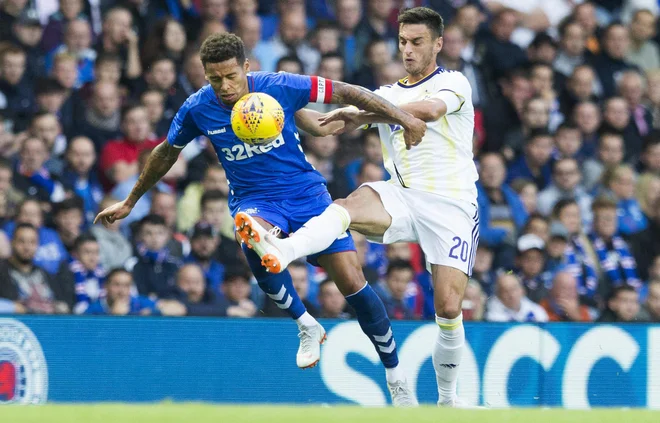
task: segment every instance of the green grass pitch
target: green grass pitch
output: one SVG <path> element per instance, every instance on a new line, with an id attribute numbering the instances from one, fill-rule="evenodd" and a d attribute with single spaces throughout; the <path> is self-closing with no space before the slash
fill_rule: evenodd
<path id="1" fill-rule="evenodd" d="M 660 411 L 615 409 L 602 409 L 583 411 L 572 411 L 557 409 L 466 410 L 442 409 L 427 407 L 411 409 L 343 407 L 305 407 L 283 406 L 225 406 L 201 404 L 160 404 L 138 405 L 112 404 L 92 405 L 61 405 L 53 404 L 42 406 L 0 406 L 0 421 L 10 423 L 191 423 L 336 423 L 489 423 L 493 422 L 512 423 L 623 423 L 628 421 L 636 423 L 660 423 Z"/>

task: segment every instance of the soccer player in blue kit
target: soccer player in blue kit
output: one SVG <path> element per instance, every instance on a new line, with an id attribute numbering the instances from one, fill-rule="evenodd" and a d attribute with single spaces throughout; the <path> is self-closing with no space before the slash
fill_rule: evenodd
<path id="1" fill-rule="evenodd" d="M 230 188 L 229 208 L 233 217 L 241 211 L 249 214 L 267 229 L 277 232 L 289 233 L 297 230 L 308 220 L 324 211 L 332 202 L 324 179 L 306 159 L 301 147 L 296 123 L 305 131 L 317 136 L 326 136 L 338 128 L 320 127 L 319 113 L 302 108 L 310 102 L 354 105 L 361 109 L 384 115 L 403 127 L 406 144 L 410 147 L 420 142 L 426 130 L 425 123 L 370 92 L 357 86 L 313 76 L 264 72 L 250 73 L 242 39 L 232 34 L 213 34 L 205 40 L 199 52 L 209 84 L 190 96 L 175 116 L 166 140 L 153 150 L 144 169 L 129 196 L 99 213 L 95 221 L 111 223 L 128 215 L 139 198 L 164 176 L 176 161 L 182 148 L 194 138 L 203 135 L 210 139 L 226 172 Z M 310 263 L 322 266 L 355 310 L 359 324 L 374 346 L 386 370 L 387 383 L 395 406 L 415 406 L 417 401 L 400 367 L 391 327 L 384 305 L 366 281 L 361 269 L 350 234 L 344 233 L 322 252 L 308 257 Z M 325 330 L 306 310 L 295 290 L 288 272 L 270 273 L 262 266 L 260 257 L 243 242 L 243 250 L 261 289 L 295 320 L 299 328 L 300 344 L 296 360 L 299 368 L 315 367 L 320 358 L 320 345 L 326 338 Z M 285 122 L 281 136 L 265 145 L 249 145 L 240 141 L 233 132 L 230 119 L 233 104 L 248 92 L 264 92 L 278 100 L 284 110 Z"/>

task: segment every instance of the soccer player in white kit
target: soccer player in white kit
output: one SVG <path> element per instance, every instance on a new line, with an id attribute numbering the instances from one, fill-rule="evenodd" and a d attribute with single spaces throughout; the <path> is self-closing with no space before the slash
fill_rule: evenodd
<path id="1" fill-rule="evenodd" d="M 394 84 L 381 87 L 376 93 L 427 123 L 427 131 L 419 145 L 405 145 L 402 127 L 389 123 L 385 117 L 351 108 L 341 108 L 322 117 L 322 124 L 343 120 L 345 132 L 366 124 L 377 123 L 383 147 L 385 165 L 391 176 L 391 180 L 364 184 L 346 198 L 337 200 L 320 215 L 313 218 L 288 238 L 280 239 L 270 234 L 246 214 L 245 219 L 256 239 L 263 264 L 272 272 L 282 272 L 291 261 L 323 250 L 350 228 L 366 235 L 370 240 L 386 244 L 404 241 L 420 243 L 433 279 L 435 312 L 439 331 L 433 347 L 432 357 L 437 379 L 440 405 L 457 406 L 456 382 L 465 339 L 461 309 L 465 289 L 471 272 L 479 237 L 476 181 L 478 177 L 472 154 L 474 113 L 469 82 L 463 74 L 438 68 L 436 58 L 442 47 L 443 20 L 438 13 L 424 6 L 403 11 L 399 16 L 399 46 L 408 76 Z"/>

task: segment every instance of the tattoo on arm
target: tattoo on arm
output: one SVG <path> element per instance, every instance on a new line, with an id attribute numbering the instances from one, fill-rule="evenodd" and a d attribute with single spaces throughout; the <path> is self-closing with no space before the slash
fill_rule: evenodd
<path id="1" fill-rule="evenodd" d="M 331 99 L 331 103 L 336 104 L 348 104 L 353 105 L 362 110 L 375 113 L 391 119 L 392 123 L 403 124 L 405 120 L 411 118 L 410 114 L 398 108 L 386 100 L 378 96 L 365 88 L 338 81 L 333 81 L 333 94 Z"/>
<path id="2" fill-rule="evenodd" d="M 177 160 L 181 150 L 174 147 L 165 140 L 155 148 L 150 154 L 147 162 L 136 183 L 126 201 L 132 206 L 167 173 Z"/>

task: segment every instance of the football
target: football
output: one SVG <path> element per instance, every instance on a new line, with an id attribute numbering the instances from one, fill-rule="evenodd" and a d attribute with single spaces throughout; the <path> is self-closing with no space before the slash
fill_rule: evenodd
<path id="1" fill-rule="evenodd" d="M 249 93 L 240 98 L 232 108 L 231 119 L 232 128 L 236 136 L 245 143 L 253 145 L 258 144 L 264 144 L 273 141 L 281 134 L 284 124 L 284 113 L 282 107 L 276 99 L 269 95 L 264 93 Z"/>

